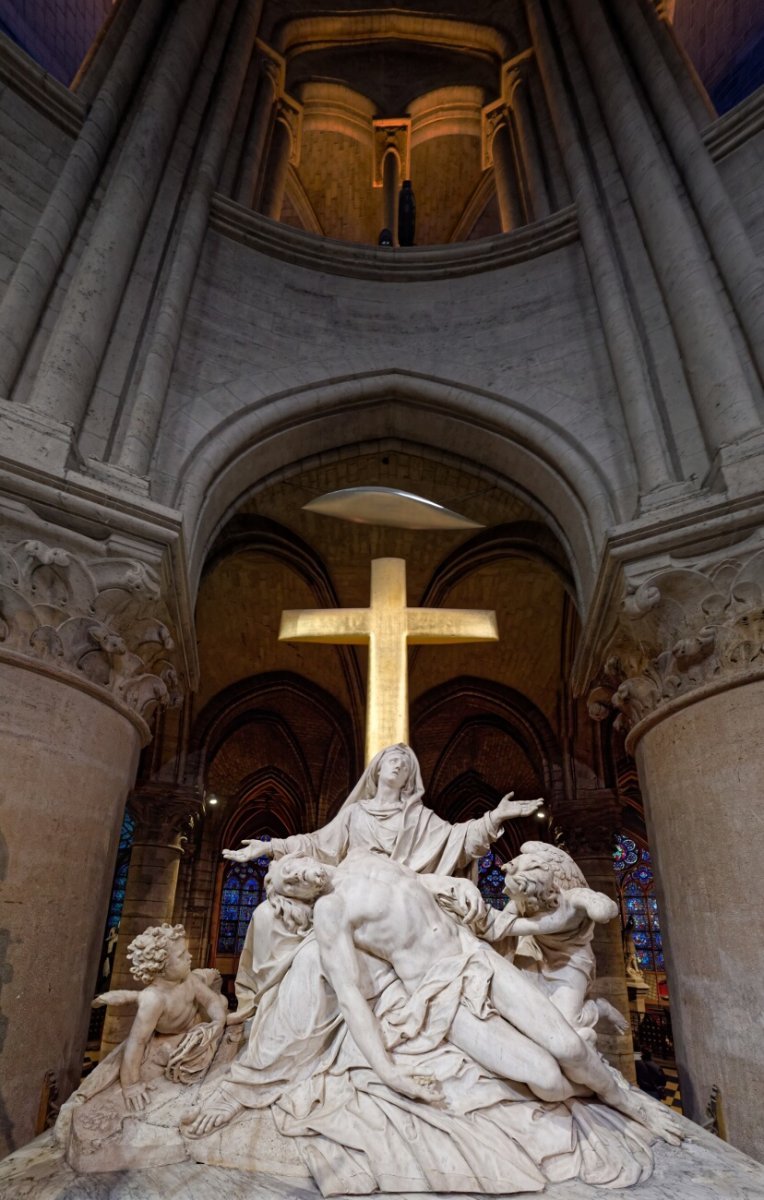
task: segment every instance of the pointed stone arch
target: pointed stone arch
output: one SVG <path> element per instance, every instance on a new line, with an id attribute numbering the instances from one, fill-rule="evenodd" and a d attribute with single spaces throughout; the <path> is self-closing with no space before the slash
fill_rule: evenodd
<path id="1" fill-rule="evenodd" d="M 171 501 L 185 513 L 191 551 L 193 586 L 198 580 L 204 558 L 218 533 L 244 497 L 313 456 L 352 444 L 362 445 L 394 436 L 413 447 L 460 458 L 465 469 L 490 477 L 534 506 L 566 548 L 580 603 L 584 608 L 593 588 L 600 545 L 607 529 L 617 520 L 622 500 L 599 462 L 562 427 L 512 399 L 450 381 L 392 369 L 291 387 L 263 396 L 263 381 L 236 384 L 241 407 L 203 436 L 181 466 Z"/>

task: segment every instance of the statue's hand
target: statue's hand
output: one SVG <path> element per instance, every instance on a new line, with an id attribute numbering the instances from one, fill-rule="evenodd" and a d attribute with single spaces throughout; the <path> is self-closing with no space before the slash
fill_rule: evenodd
<path id="1" fill-rule="evenodd" d="M 544 803 L 543 798 L 539 798 L 526 801 L 513 801 L 514 792 L 506 794 L 493 811 L 494 818 L 501 823 L 510 820 L 531 815 Z"/>
<path id="2" fill-rule="evenodd" d="M 418 1073 L 411 1069 L 392 1067 L 385 1075 L 383 1082 L 390 1088 L 411 1099 L 437 1106 L 442 1106 L 445 1101 L 444 1093 L 438 1080 L 433 1077 Z"/>
<path id="3" fill-rule="evenodd" d="M 140 1112 L 148 1105 L 150 1098 L 151 1085 L 142 1081 L 137 1082 L 127 1086 L 123 1086 L 122 1090 L 126 1106 L 129 1112 Z"/>
<path id="4" fill-rule="evenodd" d="M 448 886 L 437 897 L 440 905 L 444 910 L 454 915 L 466 924 L 471 925 L 484 913 L 485 904 L 477 887 L 467 879 L 455 878 L 450 881 Z"/>
<path id="5" fill-rule="evenodd" d="M 244 839 L 242 848 L 238 850 L 223 849 L 222 856 L 229 860 L 242 863 L 265 856 L 266 857 L 272 857 L 272 850 L 269 842 L 260 841 L 259 839 Z"/>

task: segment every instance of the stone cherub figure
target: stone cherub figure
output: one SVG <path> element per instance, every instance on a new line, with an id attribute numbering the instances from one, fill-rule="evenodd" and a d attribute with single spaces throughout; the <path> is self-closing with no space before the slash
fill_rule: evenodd
<path id="1" fill-rule="evenodd" d="M 138 1010 L 127 1039 L 122 1047 L 119 1076 L 126 1107 L 131 1111 L 140 1111 L 148 1104 L 150 1086 L 142 1077 L 142 1068 L 156 1035 L 169 1039 L 185 1035 L 174 1047 L 166 1043 L 165 1076 L 176 1082 L 196 1082 L 211 1062 L 225 1028 L 228 1007 L 219 990 L 220 978 L 218 971 L 192 970 L 185 929 L 180 925 L 165 924 L 147 929 L 130 943 L 127 952 L 131 973 L 137 981 L 146 985 L 142 991 L 119 990 L 102 993 L 93 1002 L 93 1007 L 137 1003 Z M 199 1023 L 202 1012 L 209 1018 L 207 1023 Z"/>
<path id="2" fill-rule="evenodd" d="M 618 915 L 618 905 L 608 896 L 591 889 L 577 864 L 564 850 L 541 841 L 524 842 L 520 854 L 504 867 L 505 893 L 510 899 L 503 911 L 487 906 L 476 887 L 462 882 L 454 893 L 439 896 L 442 906 L 467 922 L 478 936 L 501 947 L 512 956 L 515 965 L 536 976 L 537 982 L 568 1021 L 590 1042 L 595 1042 L 594 1026 L 603 1017 L 619 1034 L 628 1027 L 622 1015 L 606 999 L 589 997 L 596 966 L 592 943 L 595 925 L 607 923 Z"/>
<path id="3" fill-rule="evenodd" d="M 197 1082 L 203 1078 L 214 1057 L 226 1026 L 227 1004 L 220 992 L 220 974 L 213 970 L 193 970 L 184 927 L 165 923 L 147 929 L 132 941 L 127 950 L 131 973 L 138 982 L 146 985 L 141 991 L 125 989 L 106 992 L 94 999 L 93 1006 L 137 1004 L 137 1012 L 127 1039 L 100 1062 L 62 1108 L 56 1127 L 58 1141 L 67 1148 L 69 1160 L 83 1169 L 116 1169 L 129 1163 L 129 1157 L 123 1163 L 114 1142 L 120 1136 L 124 1118 L 141 1116 L 158 1088 Z M 166 1141 L 166 1130 L 159 1131 Z"/>

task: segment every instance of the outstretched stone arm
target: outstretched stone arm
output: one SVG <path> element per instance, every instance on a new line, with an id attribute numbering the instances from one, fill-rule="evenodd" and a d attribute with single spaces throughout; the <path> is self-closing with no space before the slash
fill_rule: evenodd
<path id="1" fill-rule="evenodd" d="M 120 1080 L 126 1104 L 130 1111 L 140 1111 L 149 1102 L 149 1086 L 140 1080 L 140 1070 L 148 1044 L 155 1031 L 164 1007 L 162 997 L 148 989 L 138 995 L 138 1011 L 125 1044 L 120 1069 Z"/>
<path id="2" fill-rule="evenodd" d="M 225 1027 L 228 1014 L 228 1005 L 226 999 L 219 993 L 214 990 L 193 971 L 191 977 L 193 982 L 195 999 L 198 1004 L 205 1012 L 217 1032 L 222 1032 Z"/>
<path id="3" fill-rule="evenodd" d="M 358 957 L 352 934 L 352 926 L 346 915 L 341 899 L 334 894 L 321 898 L 316 905 L 314 916 L 314 928 L 320 951 L 322 966 L 335 992 L 339 1007 L 356 1044 L 379 1079 L 390 1088 L 412 1099 L 432 1103 L 442 1098 L 436 1082 L 416 1078 L 394 1064 L 385 1046 L 381 1028 L 361 990 Z"/>
<path id="4" fill-rule="evenodd" d="M 537 810 L 543 802 L 541 798 L 525 801 L 515 801 L 513 791 L 503 797 L 497 806 L 482 817 L 464 823 L 466 832 L 465 839 L 465 853 L 473 859 L 484 855 L 493 843 L 503 834 L 506 821 L 530 815 Z"/>

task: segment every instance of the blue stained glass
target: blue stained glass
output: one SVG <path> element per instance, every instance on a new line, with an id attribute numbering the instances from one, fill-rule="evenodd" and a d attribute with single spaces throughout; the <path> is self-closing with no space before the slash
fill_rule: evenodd
<path id="1" fill-rule="evenodd" d="M 638 861 L 638 852 L 634 841 L 621 835 L 616 835 L 616 843 L 613 853 L 614 867 L 616 871 L 622 871 Z"/>
<path id="2" fill-rule="evenodd" d="M 218 953 L 237 955 L 241 953 L 247 930 L 255 907 L 265 899 L 264 879 L 271 861 L 264 857 L 245 864 L 232 863 L 227 867 L 224 879 L 221 900 L 220 921 L 218 935 Z M 270 835 L 260 834 L 261 840 L 270 841 Z"/>
<path id="3" fill-rule="evenodd" d="M 616 838 L 617 847 L 614 857 L 614 866 L 618 874 L 618 882 L 623 920 L 633 938 L 637 959 L 641 968 L 651 972 L 665 970 L 657 900 L 653 892 L 654 880 L 649 850 L 638 848 L 634 840 L 618 834 Z"/>
<path id="4" fill-rule="evenodd" d="M 501 911 L 505 906 L 508 898 L 504 895 L 504 878 L 503 873 L 500 869 L 501 864 L 495 852 L 491 850 L 478 861 L 478 887 L 486 904 Z"/>

